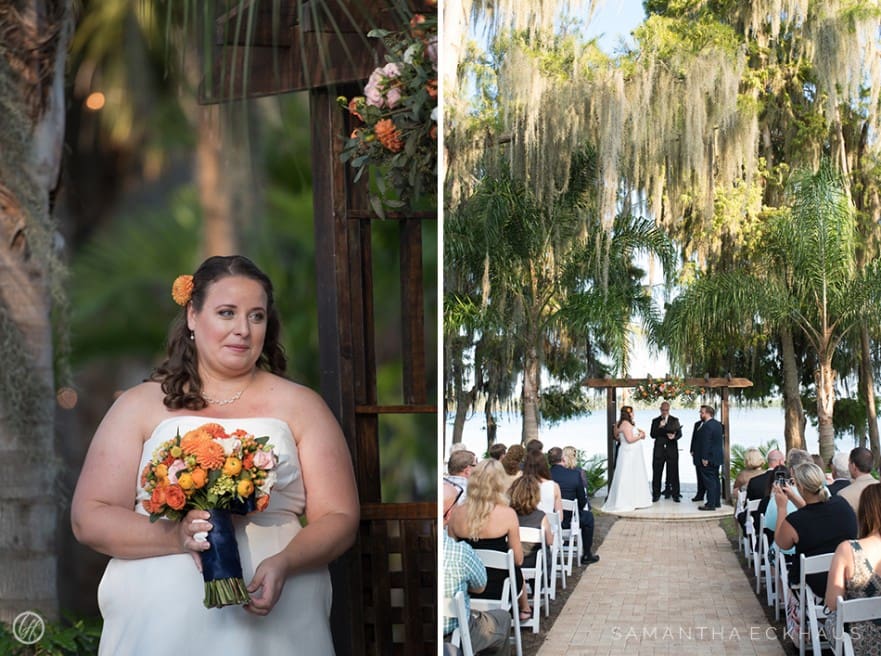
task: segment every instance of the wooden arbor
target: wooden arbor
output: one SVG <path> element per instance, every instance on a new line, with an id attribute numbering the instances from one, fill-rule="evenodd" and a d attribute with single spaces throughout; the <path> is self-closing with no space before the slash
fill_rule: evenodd
<path id="1" fill-rule="evenodd" d="M 685 378 L 685 382 L 688 386 L 721 390 L 721 414 L 718 418 L 723 425 L 724 439 L 724 462 L 722 467 L 723 485 L 722 494 L 727 501 L 731 499 L 730 465 L 730 433 L 729 410 L 729 390 L 753 386 L 751 381 L 745 378 L 726 377 L 722 378 L 707 378 Z M 583 385 L 592 388 L 607 388 L 607 457 L 609 480 L 611 480 L 615 466 L 615 425 L 618 419 L 617 398 L 617 388 L 628 388 L 647 383 L 653 379 L 643 378 L 605 379 L 588 379 Z M 685 433 L 682 439 L 687 439 Z"/>
<path id="2" fill-rule="evenodd" d="M 437 355 L 426 346 L 422 232 L 425 221 L 436 221 L 436 211 L 386 217 L 398 225 L 400 283 L 397 290 L 374 288 L 372 238 L 377 222 L 369 211 L 365 183 L 355 185 L 340 156 L 345 137 L 351 132 L 350 115 L 339 108 L 336 97 L 360 95 L 371 71 L 382 62 L 376 40 L 364 38 L 372 27 L 401 28 L 408 8 L 394 0 L 285 0 L 254 5 L 254 28 L 249 38 L 229 39 L 250 17 L 239 22 L 234 12 L 218 18 L 212 77 L 202 92 L 208 102 L 302 90 L 309 90 L 312 133 L 312 169 L 317 267 L 321 393 L 342 425 L 353 459 L 361 503 L 361 525 L 357 545 L 330 567 L 335 591 L 331 622 L 338 656 L 435 653 L 436 649 L 437 503 L 383 503 L 381 491 L 379 434 L 381 417 L 405 413 L 430 415 L 432 430 L 436 423 L 436 394 L 428 395 Z M 385 404 L 378 402 L 374 296 L 395 296 L 400 298 L 400 352 L 403 365 L 400 403 Z M 435 10 L 416 6 L 410 8 L 425 13 Z M 241 11 L 249 12 L 252 4 L 247 1 Z"/>

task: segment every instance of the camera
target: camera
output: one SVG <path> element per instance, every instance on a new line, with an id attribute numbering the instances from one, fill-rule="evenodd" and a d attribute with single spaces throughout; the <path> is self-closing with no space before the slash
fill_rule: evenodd
<path id="1" fill-rule="evenodd" d="M 782 469 L 775 471 L 774 478 L 774 483 L 779 485 L 784 488 L 787 484 L 787 472 Z"/>

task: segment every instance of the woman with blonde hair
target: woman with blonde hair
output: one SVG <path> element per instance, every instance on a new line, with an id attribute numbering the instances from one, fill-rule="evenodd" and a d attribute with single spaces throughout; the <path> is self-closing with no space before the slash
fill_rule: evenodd
<path id="1" fill-rule="evenodd" d="M 520 591 L 519 605 L 522 619 L 527 620 L 532 616 L 524 589 L 522 574 L 520 570 L 524 556 L 519 536 L 519 522 L 515 511 L 509 505 L 505 485 L 504 469 L 500 462 L 488 458 L 475 467 L 470 476 L 464 504 L 455 507 L 450 515 L 447 527 L 449 535 L 458 540 L 463 540 L 476 549 L 496 550 L 505 553 L 511 548 L 515 560 L 516 589 Z M 471 597 L 497 599 L 501 596 L 504 579 L 508 576 L 506 571 L 490 569 L 486 586 L 483 592 L 472 594 Z"/>
<path id="2" fill-rule="evenodd" d="M 736 496 L 741 488 L 743 488 L 754 477 L 763 473 L 764 458 L 758 448 L 748 448 L 744 455 L 744 468 L 738 473 L 733 486 L 733 494 Z"/>
<path id="3" fill-rule="evenodd" d="M 792 582 L 799 579 L 799 554 L 807 556 L 832 553 L 842 541 L 857 537 L 856 516 L 846 501 L 839 496 L 831 496 L 826 486 L 826 479 L 823 470 L 812 462 L 807 462 L 790 469 L 793 478 L 792 482 L 784 480 L 774 484 L 772 493 L 778 512 L 774 540 L 779 547 L 785 550 L 795 546 L 795 555 L 789 577 Z M 818 596 L 825 597 L 827 572 L 807 575 L 806 582 Z M 787 515 L 786 504 L 790 501 L 799 509 Z"/>
<path id="4" fill-rule="evenodd" d="M 880 596 L 881 592 L 881 520 L 881 485 L 868 485 L 861 494 L 858 509 L 859 539 L 844 541 L 837 548 L 830 566 L 825 599 L 826 606 L 833 611 L 837 610 L 837 596 L 843 596 L 844 600 Z M 881 626 L 872 621 L 851 624 L 851 632 L 853 639 L 854 653 L 861 656 L 881 654 Z"/>
<path id="5" fill-rule="evenodd" d="M 579 468 L 577 450 L 571 446 L 565 446 L 562 451 L 562 463 L 564 467 L 578 471 L 582 481 L 582 485 L 585 489 L 587 495 L 590 496 L 591 492 L 588 487 L 586 472 L 580 466 Z"/>

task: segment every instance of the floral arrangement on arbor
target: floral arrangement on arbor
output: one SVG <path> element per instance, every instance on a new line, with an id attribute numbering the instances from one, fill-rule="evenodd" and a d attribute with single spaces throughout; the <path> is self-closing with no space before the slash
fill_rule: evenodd
<path id="1" fill-rule="evenodd" d="M 686 384 L 683 378 L 679 377 L 668 376 L 663 379 L 655 380 L 649 377 L 647 382 L 636 386 L 633 391 L 632 397 L 634 401 L 644 401 L 651 402 L 658 399 L 671 400 L 681 396 L 692 398 L 704 393 L 704 389 Z"/>
<path id="2" fill-rule="evenodd" d="M 385 47 L 387 63 L 373 71 L 364 89 L 364 95 L 351 98 L 339 97 L 338 102 L 360 122 L 344 145 L 342 159 L 356 169 L 355 181 L 372 168 L 375 172 L 371 179 L 378 193 L 370 195 L 371 206 L 380 217 L 384 216 L 384 210 L 410 207 L 421 198 L 435 196 L 437 191 L 437 110 L 438 84 L 437 61 L 437 15 L 414 14 L 409 22 L 409 29 L 395 32 L 379 29 L 370 30 L 368 37 L 380 39 Z"/>

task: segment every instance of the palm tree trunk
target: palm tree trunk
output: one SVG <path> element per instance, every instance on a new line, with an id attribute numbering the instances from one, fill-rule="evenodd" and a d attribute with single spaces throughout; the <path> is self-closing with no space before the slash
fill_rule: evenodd
<path id="1" fill-rule="evenodd" d="M 874 468 L 878 468 L 881 463 L 881 444 L 879 444 L 879 431 L 875 404 L 874 385 L 870 338 L 867 324 L 865 322 L 860 325 L 860 340 L 861 344 L 859 381 L 860 389 L 860 395 L 865 403 L 867 410 L 867 418 L 870 448 L 873 455 Z"/>
<path id="2" fill-rule="evenodd" d="M 539 414 L 538 401 L 540 386 L 540 369 L 541 365 L 537 350 L 533 347 L 529 347 L 524 364 L 521 404 L 522 414 L 522 430 L 521 443 L 525 444 L 532 439 L 538 439 Z"/>
<path id="3" fill-rule="evenodd" d="M 818 367 L 815 373 L 815 379 L 817 395 L 817 407 L 819 442 L 819 454 L 826 465 L 830 462 L 835 452 L 833 418 L 833 411 L 835 398 L 834 387 L 835 372 L 832 368 L 832 353 L 818 353 L 820 360 Z"/>
<path id="4" fill-rule="evenodd" d="M 783 360 L 783 376 L 784 380 L 783 389 L 784 411 L 785 418 L 784 433 L 786 452 L 793 448 L 805 449 L 804 432 L 804 413 L 799 392 L 798 370 L 791 328 L 785 327 L 781 331 L 781 340 Z"/>
<path id="5" fill-rule="evenodd" d="M 0 4 L 0 117 L 0 251 L 0 472 L 0 560 L 0 620 L 10 621 L 19 613 L 30 608 L 49 618 L 57 617 L 57 584 L 56 525 L 60 503 L 55 488 L 59 464 L 55 451 L 53 350 L 51 319 L 52 289 L 59 285 L 55 234 L 50 205 L 50 194 L 57 186 L 64 135 L 64 76 L 67 48 L 74 25 L 71 3 L 39 1 Z"/>

